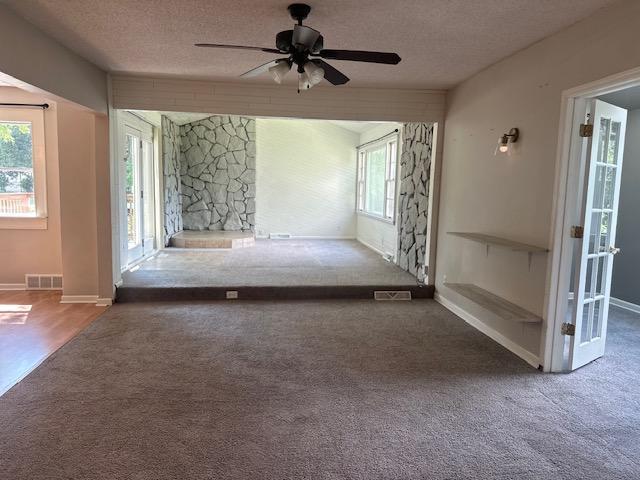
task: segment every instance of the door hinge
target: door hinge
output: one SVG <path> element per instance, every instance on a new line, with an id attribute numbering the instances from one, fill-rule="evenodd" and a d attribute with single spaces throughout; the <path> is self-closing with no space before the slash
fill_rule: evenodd
<path id="1" fill-rule="evenodd" d="M 593 124 L 585 123 L 584 124 L 580 124 L 579 133 L 580 137 L 592 137 L 593 135 Z"/>
<path id="2" fill-rule="evenodd" d="M 570 336 L 574 336 L 575 334 L 575 325 L 570 323 L 563 323 L 561 327 L 561 333 L 564 335 Z"/>
<path id="3" fill-rule="evenodd" d="M 584 227 L 582 226 L 572 226 L 571 229 L 571 237 L 574 238 L 580 239 L 584 237 Z"/>
<path id="4" fill-rule="evenodd" d="M 145 242 L 144 238 L 143 240 L 142 238 L 141 244 L 144 249 Z"/>
<path id="5" fill-rule="evenodd" d="M 142 189 L 140 193 L 140 198 L 143 199 L 144 197 L 144 192 Z"/>

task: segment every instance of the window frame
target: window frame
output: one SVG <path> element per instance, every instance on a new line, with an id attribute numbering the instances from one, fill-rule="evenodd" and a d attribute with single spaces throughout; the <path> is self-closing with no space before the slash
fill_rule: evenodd
<path id="1" fill-rule="evenodd" d="M 357 169 L 356 192 L 356 209 L 358 214 L 390 224 L 395 225 L 397 214 L 396 202 L 397 203 L 399 159 L 399 134 L 394 134 L 357 148 Z M 383 214 L 379 215 L 366 209 L 367 175 L 367 153 L 378 149 L 382 146 L 385 146 L 385 167 L 384 190 L 384 199 Z M 394 185 L 393 196 L 389 197 L 389 185 L 392 181 Z M 390 216 L 388 210 L 390 200 L 391 202 L 391 208 Z"/>
<path id="2" fill-rule="evenodd" d="M 0 112 L 0 123 L 31 123 L 34 196 L 35 212 L 24 214 L 6 214 L 0 213 L 0 229 L 47 229 L 47 193 L 46 160 L 44 123 L 44 110 L 28 108 L 10 108 L 1 107 Z"/>

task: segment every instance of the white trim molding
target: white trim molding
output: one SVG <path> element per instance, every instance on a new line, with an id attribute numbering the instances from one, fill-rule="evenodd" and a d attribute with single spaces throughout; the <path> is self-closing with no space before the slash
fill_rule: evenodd
<path id="1" fill-rule="evenodd" d="M 27 286 L 23 283 L 16 283 L 10 284 L 12 283 L 7 283 L 5 284 L 0 284 L 0 291 L 6 291 L 25 290 Z"/>
<path id="2" fill-rule="evenodd" d="M 62 304 L 68 304 L 83 303 L 96 304 L 98 301 L 98 295 L 62 295 L 60 302 Z"/>
<path id="3" fill-rule="evenodd" d="M 488 326 L 479 319 L 439 293 L 437 291 L 434 295 L 434 300 L 442 305 L 447 309 L 475 328 L 513 353 L 535 368 L 540 367 L 540 360 L 538 356 L 516 344 L 494 329 Z"/>
<path id="4" fill-rule="evenodd" d="M 97 298 L 96 302 L 96 306 L 111 306 L 113 303 L 113 299 L 108 297 L 104 297 L 106 298 Z"/>
<path id="5" fill-rule="evenodd" d="M 610 297 L 610 305 L 625 309 L 636 313 L 640 314 L 640 305 L 639 305 L 619 299 L 618 298 Z"/>
<path id="6" fill-rule="evenodd" d="M 395 264 L 395 257 L 394 253 L 386 252 L 385 252 L 363 240 L 359 238 L 355 239 L 363 245 L 384 257 L 389 257 L 393 259 Z"/>

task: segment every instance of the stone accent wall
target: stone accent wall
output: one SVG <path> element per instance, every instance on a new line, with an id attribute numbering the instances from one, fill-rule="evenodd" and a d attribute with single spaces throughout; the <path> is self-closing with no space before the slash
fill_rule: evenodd
<path id="1" fill-rule="evenodd" d="M 426 251 L 427 215 L 429 200 L 429 182 L 434 129 L 433 124 L 423 123 L 409 123 L 404 125 L 402 137 L 402 153 L 400 163 L 400 183 L 398 217 L 398 263 L 400 267 L 414 275 L 421 281 L 425 279 Z"/>
<path id="2" fill-rule="evenodd" d="M 183 230 L 182 213 L 182 206 L 180 178 L 180 138 L 179 127 L 165 116 L 161 116 L 161 126 L 163 142 L 163 149 L 162 153 L 163 159 L 164 193 L 164 244 L 168 247 L 171 236 Z"/>
<path id="3" fill-rule="evenodd" d="M 181 163 L 180 167 L 182 202 L 182 217 L 184 230 L 255 230 L 255 180 L 256 176 L 255 163 L 255 120 L 244 116 L 213 116 L 180 127 L 181 151 Z"/>

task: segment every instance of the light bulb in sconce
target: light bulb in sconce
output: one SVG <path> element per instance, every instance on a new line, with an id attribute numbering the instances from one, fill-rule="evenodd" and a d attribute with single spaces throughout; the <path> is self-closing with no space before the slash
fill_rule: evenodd
<path id="1" fill-rule="evenodd" d="M 509 132 L 504 134 L 500 136 L 498 140 L 498 144 L 495 150 L 494 155 L 498 155 L 500 153 L 511 155 L 512 149 L 512 145 L 510 144 L 517 142 L 519 136 L 519 132 L 518 128 L 512 128 Z"/>

